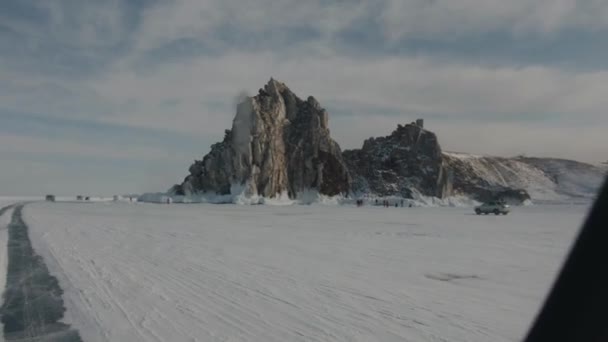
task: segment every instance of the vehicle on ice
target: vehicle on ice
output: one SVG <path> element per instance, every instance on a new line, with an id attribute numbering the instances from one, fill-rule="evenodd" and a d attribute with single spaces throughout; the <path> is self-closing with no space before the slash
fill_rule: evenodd
<path id="1" fill-rule="evenodd" d="M 55 202 L 55 196 L 50 194 L 48 195 L 46 195 L 45 198 L 46 201 Z"/>
<path id="2" fill-rule="evenodd" d="M 499 201 L 490 201 L 492 202 L 487 202 L 479 206 L 475 207 L 475 212 L 477 215 L 494 213 L 496 215 L 501 215 L 499 214 L 507 215 L 510 211 L 509 205 L 503 202 Z"/>

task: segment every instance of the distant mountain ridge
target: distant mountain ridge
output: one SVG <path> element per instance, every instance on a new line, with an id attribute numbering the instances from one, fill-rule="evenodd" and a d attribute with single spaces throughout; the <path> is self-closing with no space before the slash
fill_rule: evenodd
<path id="1" fill-rule="evenodd" d="M 283 83 L 272 79 L 253 97 L 248 97 L 238 106 L 231 130 L 226 130 L 224 140 L 211 146 L 211 151 L 201 160 L 195 161 L 189 169 L 190 173 L 183 182 L 172 187 L 169 193 L 188 196 L 205 194 L 296 198 L 302 193 L 313 191 L 330 196 L 340 195 L 355 197 L 397 197 L 415 199 L 423 196 L 443 199 L 455 196 L 464 196 L 480 201 L 500 198 L 519 204 L 527 200 L 561 200 L 571 198 L 593 198 L 607 173 L 605 168 L 571 160 L 523 157 L 509 158 L 473 155 L 464 153 L 443 152 L 436 134 L 426 129 L 422 120 L 398 126 L 389 136 L 366 139 L 360 149 L 341 151 L 340 146 L 331 138 L 328 126 L 328 114 L 312 96 L 303 101 Z"/>

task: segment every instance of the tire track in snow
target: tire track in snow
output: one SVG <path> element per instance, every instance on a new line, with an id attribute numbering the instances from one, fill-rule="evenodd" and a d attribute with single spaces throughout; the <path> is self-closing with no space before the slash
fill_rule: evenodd
<path id="1" fill-rule="evenodd" d="M 4 336 L 6 340 L 31 341 L 46 340 L 50 341 L 73 342 L 81 341 L 79 334 L 68 325 L 61 322 L 65 309 L 62 297 L 63 291 L 59 286 L 56 278 L 51 276 L 42 258 L 35 253 L 28 236 L 28 228 L 22 218 L 23 203 L 15 207 L 11 222 L 8 227 L 9 234 L 8 247 L 8 268 L 6 288 L 3 295 L 4 301 L 0 311 L 2 323 L 4 324 Z"/>
<path id="2" fill-rule="evenodd" d="M 17 204 L 13 203 L 0 209 L 0 276 L 0 286 L 2 293 L 6 286 L 6 279 L 8 267 L 8 253 L 7 249 L 8 245 L 8 226 L 10 222 L 10 218 L 12 217 L 12 208 Z M 0 330 L 3 330 L 3 325 L 0 321 Z M 3 302 L 0 298 L 0 307 Z M 0 339 L 0 341 L 4 341 L 3 336 Z"/>
<path id="3" fill-rule="evenodd" d="M 15 204 L 11 204 L 11 205 L 6 206 L 2 208 L 0 208 L 0 216 L 4 215 L 4 213 L 15 206 Z"/>

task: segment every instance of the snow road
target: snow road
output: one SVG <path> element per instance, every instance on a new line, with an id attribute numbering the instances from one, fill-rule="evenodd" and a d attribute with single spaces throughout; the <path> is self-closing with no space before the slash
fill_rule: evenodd
<path id="1" fill-rule="evenodd" d="M 79 331 L 84 341 L 481 341 L 518 341 L 523 336 L 540 305 L 585 215 L 587 206 L 521 207 L 509 216 L 476 216 L 461 208 L 406 208 L 303 206 L 167 205 L 110 203 L 34 203 L 26 206 L 23 213 L 35 251 L 43 257 L 52 275 L 58 277 L 68 311 L 64 321 Z"/>
<path id="2" fill-rule="evenodd" d="M 4 338 L 9 341 L 32 341 L 36 340 L 70 342 L 77 342 L 81 341 L 77 331 L 72 330 L 69 326 L 60 321 L 63 317 L 65 309 L 57 279 L 51 276 L 42 258 L 34 252 L 28 234 L 28 229 L 22 219 L 22 213 L 23 205 L 16 205 L 13 210 L 11 222 L 8 226 L 8 235 L 7 248 L 8 260 L 5 284 L 1 312 L 3 327 Z"/>
<path id="3" fill-rule="evenodd" d="M 11 221 L 13 210 L 12 205 L 3 206 L 4 203 L 0 200 L 0 206 L 2 206 L 0 209 L 0 288 L 5 290 L 6 283 L 8 264 L 8 227 Z M 0 320 L 0 330 L 4 331 L 4 326 Z M 4 337 L 3 334 L 0 334 L 0 341 L 4 341 Z M 0 303 L 0 307 L 2 304 L 4 299 L 3 297 Z"/>

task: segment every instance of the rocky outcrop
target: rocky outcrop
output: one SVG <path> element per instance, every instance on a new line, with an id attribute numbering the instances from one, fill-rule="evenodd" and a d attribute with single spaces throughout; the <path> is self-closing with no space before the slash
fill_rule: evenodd
<path id="1" fill-rule="evenodd" d="M 422 119 L 410 124 L 400 125 L 389 136 L 367 139 L 361 149 L 343 151 L 343 156 L 349 165 L 353 179 L 353 193 L 380 196 L 397 196 L 407 198 L 415 198 L 419 195 L 442 198 L 455 195 L 462 195 L 481 201 L 487 201 L 500 198 L 513 203 L 521 203 L 531 198 L 525 187 L 530 176 L 545 176 L 541 170 L 522 167 L 521 163 L 505 158 L 484 157 L 442 152 L 437 136 L 432 132 L 424 129 Z"/>
<path id="2" fill-rule="evenodd" d="M 343 159 L 339 145 L 331 139 L 328 127 L 328 114 L 312 96 L 305 100 L 300 99 L 283 83 L 271 79 L 256 96 L 246 98 L 238 106 L 231 130 L 226 131 L 223 141 L 212 146 L 210 153 L 190 167 L 190 174 L 183 183 L 172 188 L 172 193 L 185 195 L 210 192 L 219 194 L 242 193 L 248 196 L 258 196 L 271 197 L 286 193 L 293 199 L 301 192 L 312 189 L 326 195 L 347 194 L 351 188 L 351 179 L 348 168 Z"/>
<path id="3" fill-rule="evenodd" d="M 367 139 L 361 149 L 347 150 L 342 153 L 350 169 L 353 179 L 353 193 L 360 195 L 385 196 L 397 196 L 407 198 L 416 198 L 420 195 L 442 198 L 449 196 L 462 195 L 482 202 L 498 199 L 505 200 L 513 204 L 520 204 L 528 200 L 551 201 L 558 201 L 576 198 L 592 198 L 600 187 L 607 171 L 599 167 L 574 161 L 558 159 L 520 157 L 510 158 L 472 155 L 463 153 L 443 152 L 436 136 L 433 132 L 424 129 L 422 119 L 404 126 L 400 125 L 389 136 Z"/>
<path id="4" fill-rule="evenodd" d="M 594 196 L 607 171 L 592 165 L 567 160 L 523 157 L 506 158 L 443 152 L 435 133 L 425 129 L 422 120 L 399 126 L 389 136 L 366 139 L 361 148 L 342 152 L 336 142 L 331 139 L 328 124 L 328 114 L 312 96 L 304 100 L 296 96 L 285 84 L 272 79 L 255 96 L 246 98 L 238 105 L 231 129 L 226 131 L 222 141 L 211 146 L 211 150 L 204 158 L 193 163 L 184 182 L 171 188 L 170 193 L 178 195 L 208 194 L 274 197 L 286 194 L 291 198 L 297 198 L 298 194 L 308 190 L 331 196 L 341 194 L 381 196 L 394 196 L 417 199 L 421 196 L 443 198 L 455 195 L 463 195 L 482 202 L 499 198 L 514 203 L 521 203 L 531 198 L 535 200 L 560 200 L 565 198 Z"/>
<path id="5" fill-rule="evenodd" d="M 452 177 L 450 171 L 444 163 L 441 149 L 437 137 L 434 133 L 424 129 L 421 121 L 400 126 L 387 137 L 370 138 L 365 141 L 361 149 L 357 149 L 344 151 L 343 156 L 351 168 L 354 180 L 353 189 L 355 193 L 367 193 L 382 196 L 400 196 L 406 198 L 413 198 L 413 193 L 417 192 L 422 195 L 443 198 L 449 196 L 452 192 Z"/>

